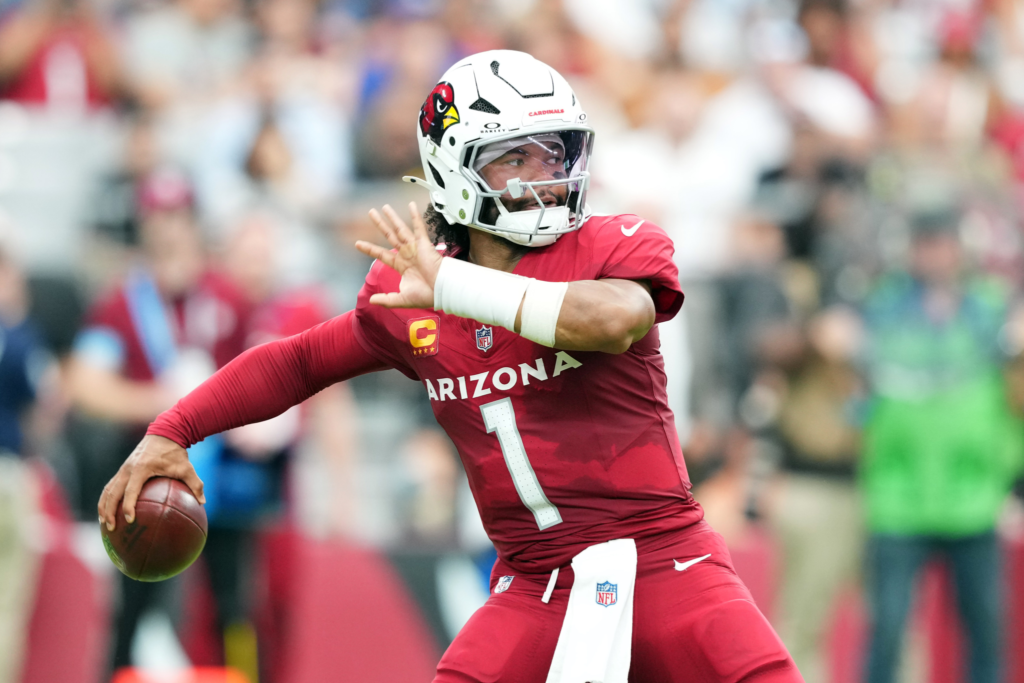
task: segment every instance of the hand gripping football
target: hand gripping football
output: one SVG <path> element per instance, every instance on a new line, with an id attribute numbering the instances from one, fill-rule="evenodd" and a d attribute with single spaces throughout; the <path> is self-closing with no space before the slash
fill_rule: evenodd
<path id="1" fill-rule="evenodd" d="M 208 528 L 206 513 L 189 488 L 181 481 L 164 477 L 149 479 L 143 486 L 136 505 L 135 520 L 130 524 L 125 522 L 123 508 L 120 502 L 116 513 L 117 526 L 112 532 L 108 531 L 105 524 L 101 524 L 102 539 L 108 555 L 121 572 L 133 579 L 150 582 L 165 580 L 182 572 L 196 560 L 205 545 Z"/>

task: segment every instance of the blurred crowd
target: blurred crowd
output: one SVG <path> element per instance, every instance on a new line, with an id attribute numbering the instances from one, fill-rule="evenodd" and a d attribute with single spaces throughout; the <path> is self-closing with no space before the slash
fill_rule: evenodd
<path id="1" fill-rule="evenodd" d="M 679 319 L 661 326 L 672 401 L 696 493 L 712 523 L 736 549 L 767 533 L 779 549 L 779 592 L 774 621 L 809 683 L 827 680 L 823 638 L 838 596 L 860 585 L 872 626 L 863 675 L 871 683 L 894 681 L 913 588 L 930 559 L 946 559 L 970 647 L 963 681 L 994 683 L 1002 676 L 1005 592 L 999 546 L 1023 526 L 1012 489 L 1022 466 L 1024 352 L 1024 1 L 1004 0 L 0 0 L 0 454 L 0 675 L 13 682 L 40 549 L 22 521 L 41 506 L 38 480 L 53 477 L 77 518 L 91 524 L 100 490 L 154 417 L 209 374 L 252 345 L 301 331 L 353 306 L 369 262 L 350 246 L 357 239 L 377 239 L 365 211 L 425 198 L 396 179 L 420 171 L 414 121 L 423 99 L 446 68 L 461 56 L 496 47 L 525 50 L 567 76 L 597 132 L 590 199 L 597 213 L 636 212 L 672 236 L 687 300 Z M 253 668 L 254 636 L 247 624 L 247 570 L 255 531 L 281 518 L 317 536 L 341 535 L 389 547 L 460 549 L 476 557 L 488 552 L 456 454 L 435 427 L 420 387 L 388 372 L 333 388 L 275 420 L 209 440 L 191 454 L 210 498 L 209 572 L 226 649 L 241 668 Z M 129 664 L 136 624 L 166 589 L 123 582 L 111 666 Z"/>

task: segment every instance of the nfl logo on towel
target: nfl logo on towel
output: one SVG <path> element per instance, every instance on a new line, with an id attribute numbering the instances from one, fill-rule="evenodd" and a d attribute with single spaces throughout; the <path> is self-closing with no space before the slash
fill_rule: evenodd
<path id="1" fill-rule="evenodd" d="M 478 349 L 486 352 L 493 346 L 493 334 L 492 327 L 484 326 L 475 330 L 477 347 Z"/>
<path id="2" fill-rule="evenodd" d="M 609 582 L 598 583 L 596 589 L 596 603 L 603 606 L 611 606 L 617 603 L 617 585 Z"/>
<path id="3" fill-rule="evenodd" d="M 497 583 L 494 589 L 494 594 L 499 594 L 506 591 L 509 588 L 514 576 L 502 576 Z"/>

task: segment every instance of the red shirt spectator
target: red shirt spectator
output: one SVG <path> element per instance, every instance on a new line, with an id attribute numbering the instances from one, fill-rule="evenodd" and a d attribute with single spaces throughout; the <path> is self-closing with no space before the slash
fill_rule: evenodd
<path id="1" fill-rule="evenodd" d="M 83 353 L 92 361 L 119 372 L 125 378 L 137 381 L 152 381 L 168 367 L 164 349 L 153 348 L 153 341 L 148 336 L 160 330 L 147 330 L 144 321 L 149 314 L 139 309 L 146 306 L 147 289 L 152 286 L 144 272 L 137 271 L 118 287 L 96 303 L 87 317 L 87 323 L 76 345 L 76 352 Z M 223 277 L 208 271 L 190 291 L 164 303 L 168 328 L 173 336 L 173 346 L 205 350 L 216 368 L 222 367 L 245 349 L 247 303 L 235 287 Z"/>
<path id="2" fill-rule="evenodd" d="M 48 5 L 39 8 L 29 7 L 14 15 L 0 26 L 0 98 L 14 100 L 25 104 L 53 106 L 70 109 L 97 108 L 109 105 L 116 96 L 120 80 L 120 67 L 113 44 L 103 28 L 85 5 Z"/>

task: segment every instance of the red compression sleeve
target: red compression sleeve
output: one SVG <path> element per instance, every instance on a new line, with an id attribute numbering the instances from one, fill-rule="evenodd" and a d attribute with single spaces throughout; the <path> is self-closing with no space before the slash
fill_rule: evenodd
<path id="1" fill-rule="evenodd" d="M 359 343 L 354 330 L 356 312 L 351 311 L 294 336 L 255 347 L 243 353 L 161 415 L 149 427 L 146 433 L 166 437 L 186 448 L 211 435 L 246 424 L 263 421 L 276 416 L 334 383 L 374 371 L 388 369 L 388 365 L 369 354 Z"/>

